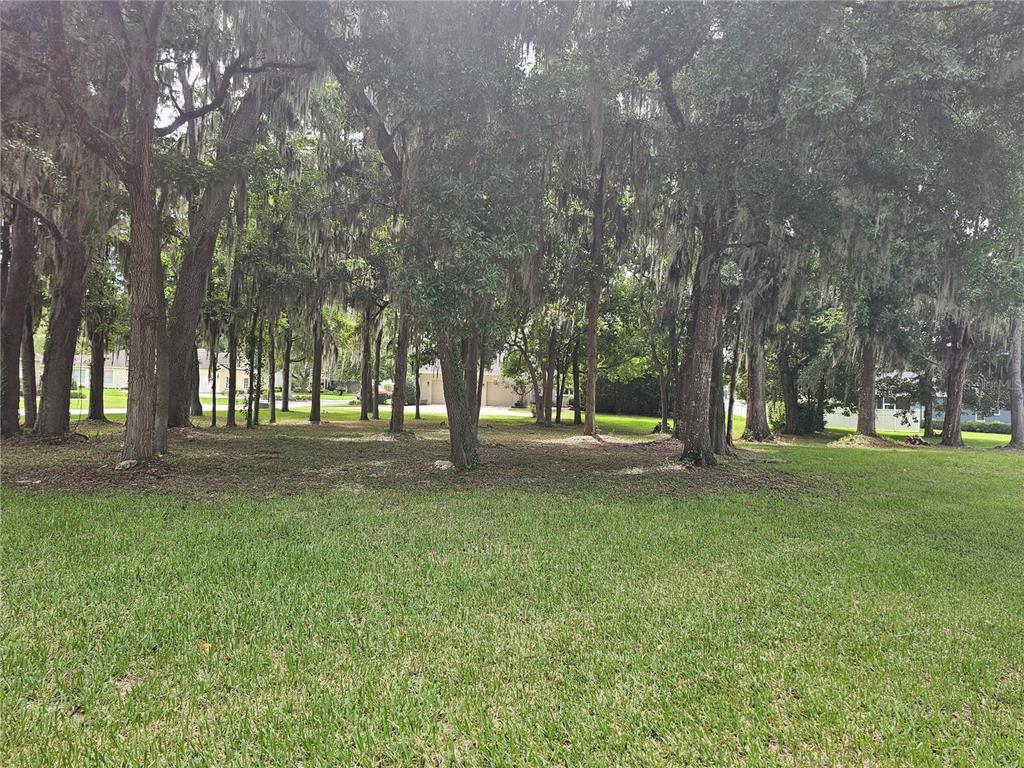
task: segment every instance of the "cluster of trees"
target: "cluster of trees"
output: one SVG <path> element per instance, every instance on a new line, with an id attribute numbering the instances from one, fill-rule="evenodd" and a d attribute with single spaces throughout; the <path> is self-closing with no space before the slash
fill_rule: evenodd
<path id="1" fill-rule="evenodd" d="M 859 431 L 871 436 L 881 374 L 912 370 L 922 403 L 944 393 L 944 444 L 960 445 L 959 416 L 978 346 L 1011 353 L 999 370 L 1012 389 L 1015 446 L 1024 447 L 1020 356 L 1024 274 L 1024 7 L 1019 3 L 276 3 L 8 2 L 2 6 L 3 150 L 2 424 L 4 435 L 18 432 L 19 365 L 33 366 L 32 335 L 42 317 L 46 329 L 40 404 L 30 424 L 42 436 L 67 431 L 72 360 L 84 324 L 102 381 L 102 352 L 124 343 L 131 361 L 123 461 L 140 461 L 167 450 L 167 432 L 199 410 L 197 345 L 228 353 L 228 426 L 239 409 L 235 362 L 248 364 L 250 387 L 242 396 L 248 425 L 259 423 L 259 395 L 272 370 L 285 369 L 282 409 L 287 409 L 292 361 L 308 361 L 312 391 L 311 421 L 319 421 L 319 387 L 339 360 L 358 359 L 363 393 L 375 391 L 382 365 L 395 383 L 389 429 L 403 431 L 410 363 L 440 361 L 454 464 L 474 465 L 483 368 L 500 353 L 533 394 L 538 422 L 559 421 L 569 379 L 585 434 L 594 434 L 600 377 L 625 368 L 657 379 L 661 425 L 681 439 L 684 457 L 704 465 L 730 450 L 723 390 L 743 382 L 750 439 L 770 439 L 769 401 L 782 401 L 784 432 L 814 430 L 827 403 L 857 404 Z M 374 415 L 377 399 L 363 396 L 363 418 Z M 34 371 L 24 391 L 34 407 Z"/>

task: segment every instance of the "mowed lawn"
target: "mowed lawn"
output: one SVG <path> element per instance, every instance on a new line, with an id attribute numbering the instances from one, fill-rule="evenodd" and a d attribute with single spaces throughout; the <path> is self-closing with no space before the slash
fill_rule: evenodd
<path id="1" fill-rule="evenodd" d="M 303 425 L 301 411 L 259 431 L 196 429 L 174 434 L 172 455 L 145 470 L 114 474 L 118 432 L 112 427 L 86 426 L 89 442 L 54 446 L 9 442 L 3 456 L 0 764 L 13 766 L 152 765 L 445 765 L 514 766 L 1017 765 L 1024 761 L 1024 457 L 994 449 L 1006 436 L 970 436 L 972 449 L 836 449 L 822 437 L 752 448 L 716 469 L 698 471 L 675 465 L 672 442 L 651 442 L 652 419 L 602 417 L 603 443 L 590 442 L 569 426 L 544 430 L 512 417 L 482 422 L 483 468 L 467 475 L 433 468 L 446 455 L 441 415 L 413 424 L 414 439 L 387 441 L 383 423 L 359 424 L 357 409 L 333 405 L 319 428 Z"/>

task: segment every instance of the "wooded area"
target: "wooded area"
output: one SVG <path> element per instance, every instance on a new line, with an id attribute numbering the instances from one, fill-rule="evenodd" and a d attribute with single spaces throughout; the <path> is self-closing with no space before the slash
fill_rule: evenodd
<path id="1" fill-rule="evenodd" d="M 202 411 L 198 383 L 228 355 L 227 427 L 260 425 L 260 398 L 285 412 L 297 369 L 310 386 L 310 422 L 320 421 L 321 386 L 345 364 L 358 370 L 364 420 L 378 416 L 380 377 L 394 381 L 389 430 L 404 432 L 420 365 L 441 363 L 451 462 L 462 469 L 476 465 L 483 371 L 500 355 L 506 375 L 531 392 L 538 424 L 564 420 L 562 392 L 572 389 L 575 421 L 592 436 L 601 382 L 656 378 L 661 427 L 679 439 L 683 458 L 703 466 L 731 452 L 731 405 L 740 387 L 747 403 L 747 440 L 820 430 L 825 408 L 856 408 L 858 433 L 874 436 L 877 397 L 910 398 L 924 406 L 927 438 L 936 406 L 945 411 L 941 444 L 961 447 L 960 416 L 966 399 L 1011 407 L 1013 448 L 1024 449 L 1021 361 L 1024 253 L 1024 5 L 1017 3 L 197 3 L 169 2 L 5 2 L 2 6 L 2 433 L 57 437 L 69 431 L 73 364 L 80 342 L 92 350 L 89 419 L 103 419 L 103 359 L 113 349 L 129 351 L 127 410 L 121 462 L 126 469 L 168 451 L 168 433 Z M 46 328 L 37 410 L 34 335 Z M 210 371 L 200 371 L 197 348 L 212 350 Z M 247 366 L 247 390 L 235 379 L 238 366 Z M 280 394 L 269 382 L 283 370 Z"/>

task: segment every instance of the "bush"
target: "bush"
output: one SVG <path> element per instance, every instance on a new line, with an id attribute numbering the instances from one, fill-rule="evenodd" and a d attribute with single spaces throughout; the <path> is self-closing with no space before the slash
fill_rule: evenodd
<path id="1" fill-rule="evenodd" d="M 84 399 L 86 396 L 86 392 L 84 388 L 75 387 L 73 386 L 70 391 L 70 399 Z"/>
<path id="2" fill-rule="evenodd" d="M 1011 424 L 1002 422 L 992 422 L 962 421 L 960 425 L 961 431 L 981 433 L 1011 435 Z M 943 422 L 937 421 L 934 425 L 935 432 L 940 432 L 943 428 Z"/>
<path id="3" fill-rule="evenodd" d="M 651 373 L 635 379 L 623 381 L 615 381 L 599 377 L 597 384 L 596 408 L 599 413 L 653 416 L 660 416 L 660 398 L 658 378 Z"/>

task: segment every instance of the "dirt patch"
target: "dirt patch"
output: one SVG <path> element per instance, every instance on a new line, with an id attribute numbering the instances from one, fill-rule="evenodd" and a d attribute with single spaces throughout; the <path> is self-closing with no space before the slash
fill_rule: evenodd
<path id="1" fill-rule="evenodd" d="M 601 437 L 597 439 L 573 434 L 571 427 L 535 428 L 529 425 L 491 425 L 481 431 L 480 466 L 469 472 L 438 470 L 448 459 L 447 430 L 431 424 L 417 425 L 416 438 L 396 440 L 387 435 L 385 422 L 351 422 L 312 425 L 292 422 L 252 430 L 196 427 L 170 431 L 170 454 L 122 472 L 117 470 L 123 428 L 117 424 L 89 426 L 88 440 L 71 439 L 56 445 L 30 440 L 5 441 L 2 472 L 4 486 L 26 492 L 53 491 L 97 492 L 112 489 L 167 493 L 203 500 L 224 492 L 257 496 L 273 493 L 292 495 L 347 487 L 388 490 L 417 489 L 428 491 L 546 489 L 575 493 L 604 482 L 612 492 L 669 494 L 707 490 L 760 490 L 797 492 L 820 485 L 820 481 L 766 466 L 781 460 L 769 452 L 746 451 L 711 468 L 697 469 L 679 462 L 680 444 L 667 436 Z"/>
<path id="2" fill-rule="evenodd" d="M 891 449 L 898 448 L 897 444 L 891 440 L 882 437 L 874 436 L 875 437 L 856 434 L 851 434 L 827 443 L 827 447 L 846 448 Z"/>

